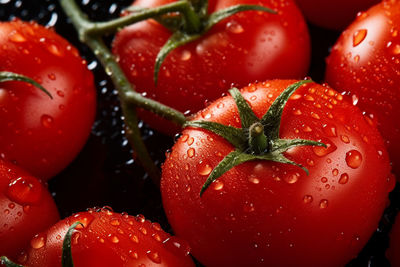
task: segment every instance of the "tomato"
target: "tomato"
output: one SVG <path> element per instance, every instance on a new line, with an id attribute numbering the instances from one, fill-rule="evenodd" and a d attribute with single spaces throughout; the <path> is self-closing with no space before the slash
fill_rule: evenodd
<path id="1" fill-rule="evenodd" d="M 327 60 L 326 81 L 333 87 L 339 90 L 363 111 L 368 122 L 377 126 L 385 140 L 393 165 L 394 174 L 400 173 L 400 133 L 400 118 L 392 115 L 399 111 L 400 103 L 400 92 L 399 88 L 400 78 L 400 35 L 398 31 L 400 24 L 400 1 L 383 1 L 358 17 L 343 33 L 333 48 Z"/>
<path id="2" fill-rule="evenodd" d="M 241 12 L 226 19 L 216 25 L 200 39 L 173 50 L 166 58 L 161 67 L 156 86 L 153 77 L 154 67 L 157 54 L 171 35 L 171 32 L 153 20 L 144 21 L 125 28 L 117 34 L 113 43 L 113 50 L 122 68 L 129 79 L 135 86 L 137 90 L 149 97 L 188 114 L 193 113 L 203 108 L 206 102 L 216 99 L 226 92 L 232 85 L 243 86 L 253 81 L 271 78 L 303 78 L 307 72 L 309 63 L 310 51 L 310 45 L 307 27 L 300 12 L 292 1 L 252 0 L 211 0 L 208 9 L 210 13 L 238 4 L 251 4 L 262 5 L 276 10 L 279 14 L 273 14 L 251 11 Z M 175 133 L 176 129 L 169 123 L 156 117 L 148 112 L 144 112 L 140 114 L 144 120 L 154 128 L 166 133 Z M 138 0 L 133 5 L 137 7 L 153 7 L 172 2 L 172 0 Z"/>
<path id="3" fill-rule="evenodd" d="M 399 252 L 400 248 L 400 221 L 399 216 L 397 216 L 394 224 L 392 227 L 390 235 L 390 243 L 389 248 L 387 251 L 387 255 L 392 267 L 399 267 L 400 265 L 400 256 L 398 252 Z"/>
<path id="4" fill-rule="evenodd" d="M 220 136 L 200 128 L 187 127 L 175 144 L 163 165 L 161 185 L 163 204 L 169 221 L 176 235 L 188 241 L 196 258 L 206 266 L 342 266 L 358 254 L 376 228 L 387 202 L 387 195 L 394 187 L 394 179 L 390 172 L 389 159 L 382 139 L 377 130 L 366 122 L 358 108 L 343 100 L 343 96 L 327 86 L 321 86 L 313 83 L 301 87 L 292 95 L 283 111 L 279 133 L 281 139 L 299 138 L 323 142 L 327 148 L 316 146 L 293 147 L 284 153 L 287 158 L 306 167 L 310 175 L 297 166 L 269 161 L 254 160 L 235 166 L 213 182 L 200 198 L 200 191 L 207 178 L 220 161 L 236 148 Z M 293 81 L 275 80 L 251 85 L 242 89 L 241 93 L 258 118 L 264 115 L 274 99 Z M 241 123 L 235 102 L 228 96 L 217 100 L 196 115 L 194 120 L 212 121 L 238 128 Z"/>
<path id="5" fill-rule="evenodd" d="M 8 71 L 24 75 L 38 82 L 51 93 L 53 99 L 32 85 L 22 82 L 5 82 L 0 84 L 0 156 L 21 166 L 38 178 L 47 179 L 55 175 L 67 166 L 74 158 L 82 148 L 90 132 L 94 118 L 96 99 L 93 76 L 86 66 L 85 62 L 80 57 L 77 50 L 51 29 L 47 29 L 33 22 L 29 24 L 15 19 L 13 22 L 0 22 L 0 71 Z"/>
<path id="6" fill-rule="evenodd" d="M 39 180 L 29 174 L 16 166 L 12 164 L 0 159 L 0 210 L 2 215 L 0 217 L 0 256 L 16 257 L 21 248 L 25 246 L 36 233 L 44 230 L 59 220 L 59 216 L 56 205 L 46 187 L 41 184 Z"/>
<path id="7" fill-rule="evenodd" d="M 158 223 L 152 223 L 141 216 L 134 217 L 129 215 L 116 213 L 108 209 L 90 209 L 86 212 L 80 212 L 60 221 L 45 232 L 36 235 L 31 241 L 31 247 L 22 255 L 20 263 L 30 267 L 41 266 L 61 266 L 62 243 L 69 227 L 76 222 L 81 222 L 83 226 L 79 225 L 72 235 L 72 258 L 75 266 L 183 266 L 194 266 L 189 254 L 188 246 L 182 241 L 164 232 Z"/>
<path id="8" fill-rule="evenodd" d="M 349 1 L 343 0 L 330 0 L 326 1 L 314 0 L 296 0 L 296 2 L 300 8 L 307 20 L 308 20 L 312 23 L 321 27 L 336 30 L 342 30 L 352 22 L 356 17 L 357 13 L 363 11 L 367 9 L 373 5 L 379 3 L 381 0 L 353 0 Z"/>

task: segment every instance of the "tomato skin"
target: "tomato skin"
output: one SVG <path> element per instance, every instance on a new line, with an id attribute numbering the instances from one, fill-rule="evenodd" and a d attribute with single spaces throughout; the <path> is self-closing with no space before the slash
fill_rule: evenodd
<path id="1" fill-rule="evenodd" d="M 342 0 L 327 0 L 323 1 L 317 0 L 296 0 L 296 2 L 306 18 L 308 20 L 312 23 L 321 27 L 334 30 L 342 30 L 352 22 L 356 17 L 357 13 L 363 11 L 376 4 L 380 2 L 380 0 L 354 0 L 350 1 Z"/>
<path id="2" fill-rule="evenodd" d="M 76 232 L 72 234 L 72 256 L 75 266 L 141 266 L 142 263 L 146 266 L 195 266 L 184 243 L 163 231 L 158 223 L 152 223 L 141 216 L 134 217 L 129 215 L 116 213 L 107 208 L 101 209 L 90 209 L 86 212 L 80 212 L 60 221 L 45 232 L 38 234 L 32 239 L 30 248 L 24 253 L 25 257 L 20 263 L 30 267 L 41 266 L 61 266 L 62 242 L 69 227 L 79 220 L 83 224 L 76 227 Z"/>
<path id="3" fill-rule="evenodd" d="M 2 214 L 0 217 L 0 255 L 15 258 L 22 247 L 26 246 L 35 233 L 44 230 L 59 220 L 59 216 L 57 208 L 53 199 L 45 186 L 40 183 L 39 180 L 29 174 L 18 167 L 10 163 L 0 159 L 0 210 Z"/>
<path id="4" fill-rule="evenodd" d="M 393 170 L 395 174 L 400 174 L 400 141 L 400 117 L 391 115 L 396 113 L 400 104 L 400 91 L 398 85 L 400 81 L 400 35 L 396 30 L 400 25 L 400 1 L 383 1 L 358 17 L 343 33 L 333 48 L 331 53 L 327 59 L 326 80 L 332 87 L 339 89 L 370 118 L 370 123 L 376 124 L 386 142 L 386 146 L 393 164 Z"/>
<path id="5" fill-rule="evenodd" d="M 0 84 L 0 156 L 22 167 L 37 177 L 47 180 L 65 168 L 74 158 L 82 148 L 90 132 L 95 113 L 96 97 L 92 73 L 88 70 L 84 61 L 80 58 L 77 50 L 52 30 L 44 28 L 35 23 L 30 23 L 14 20 L 13 22 L 0 22 L 0 71 L 10 71 L 27 76 L 37 81 L 52 94 L 53 100 L 37 88 L 29 84 L 21 82 L 5 82 Z"/>
<path id="6" fill-rule="evenodd" d="M 188 241 L 196 258 L 206 266 L 262 266 L 266 264 L 273 266 L 341 266 L 356 256 L 376 228 L 387 201 L 388 192 L 393 189 L 394 179 L 390 173 L 389 160 L 382 139 L 376 129 L 367 124 L 359 110 L 343 100 L 341 95 L 327 87 L 314 84 L 300 87 L 284 108 L 280 132 L 281 138 L 299 138 L 324 142 L 329 148 L 297 147 L 286 154 L 290 159 L 308 168 L 310 175 L 306 175 L 304 171 L 295 166 L 263 161 L 248 162 L 235 167 L 222 176 L 199 198 L 200 190 L 210 172 L 234 148 L 221 137 L 201 129 L 186 128 L 174 146 L 163 167 L 161 187 L 164 208 L 169 221 L 177 236 Z M 258 117 L 262 116 L 276 97 L 293 81 L 277 80 L 245 87 L 241 92 Z M 208 107 L 197 114 L 195 118 L 240 127 L 240 122 L 236 107 L 231 97 L 224 97 L 214 102 Z"/>
<path id="7" fill-rule="evenodd" d="M 308 71 L 310 52 L 310 44 L 308 30 L 301 13 L 292 1 L 248 0 L 210 0 L 209 5 L 209 13 L 237 4 L 252 4 L 263 5 L 278 11 L 278 15 L 249 11 L 240 13 L 230 17 L 215 26 L 203 37 L 198 40 L 172 51 L 167 57 L 161 67 L 159 74 L 157 87 L 154 83 L 153 73 L 156 56 L 171 34 L 167 29 L 152 20 L 141 22 L 125 28 L 117 34 L 113 44 L 113 52 L 117 57 L 122 68 L 129 79 L 136 87 L 137 91 L 144 93 L 149 97 L 175 108 L 182 112 L 189 111 L 193 113 L 203 108 L 206 102 L 211 101 L 221 96 L 232 86 L 244 86 L 253 81 L 271 78 L 303 78 Z M 141 117 L 154 128 L 166 133 L 175 133 L 177 129 L 172 127 L 170 123 L 160 119 L 147 112 L 142 112 Z M 134 6 L 153 7 L 172 2 L 171 0 L 140 0 L 134 2 Z"/>

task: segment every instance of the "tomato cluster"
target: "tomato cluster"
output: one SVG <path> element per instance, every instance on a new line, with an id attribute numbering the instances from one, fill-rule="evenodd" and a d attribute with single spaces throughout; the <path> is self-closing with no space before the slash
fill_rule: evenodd
<path id="1" fill-rule="evenodd" d="M 143 140 L 162 172 L 160 188 L 153 184 L 142 167 L 135 146 L 131 147 L 126 108 L 136 111 L 113 82 L 115 72 L 108 67 L 102 68 L 99 51 L 90 49 L 82 43 L 59 3 L 67 1 L 46 0 L 40 3 L 9 0 L 0 3 L 0 111 L 0 254 L 24 266 L 63 266 L 71 259 L 76 266 L 375 266 L 399 265 L 395 248 L 400 247 L 398 224 L 393 222 L 400 203 L 396 181 L 400 174 L 397 109 L 400 99 L 400 0 L 338 2 L 302 0 L 188 0 L 199 19 L 198 27 L 185 27 L 192 20 L 175 12 L 161 15 L 124 27 L 101 40 L 112 51 L 114 58 L 136 91 L 143 97 L 157 101 L 184 114 L 186 119 L 185 125 L 176 125 L 149 110 L 145 103 L 136 109 L 141 119 L 139 127 Z M 76 1 L 91 21 L 104 21 L 137 15 L 152 8 L 178 3 L 172 0 L 136 0 L 104 1 Z M 213 15 L 235 5 L 258 5 L 272 10 L 248 10 L 230 14 L 208 28 Z M 34 80 L 44 87 L 45 91 L 26 81 L 1 81 L 1 74 L 6 71 L 23 75 Z M 159 71 L 155 71 L 162 50 L 167 45 L 174 46 L 160 62 Z M 87 36 L 97 40 L 97 35 Z"/>

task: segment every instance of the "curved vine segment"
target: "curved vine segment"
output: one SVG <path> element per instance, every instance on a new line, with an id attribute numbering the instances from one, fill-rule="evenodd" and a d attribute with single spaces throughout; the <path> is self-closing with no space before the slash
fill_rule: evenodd
<path id="1" fill-rule="evenodd" d="M 225 173 L 234 167 L 245 162 L 256 160 L 265 160 L 294 165 L 300 167 L 308 174 L 308 170 L 301 165 L 286 158 L 283 153 L 292 147 L 301 146 L 321 146 L 326 147 L 326 145 L 320 142 L 310 140 L 298 139 L 279 139 L 279 132 L 283 110 L 290 96 L 303 84 L 313 82 L 310 80 L 302 80 L 288 86 L 276 99 L 261 119 L 256 116 L 251 108 L 237 88 L 232 88 L 229 92 L 236 103 L 241 121 L 242 128 L 237 128 L 220 124 L 215 122 L 203 121 L 189 121 L 184 125 L 187 127 L 194 127 L 206 129 L 224 138 L 234 146 L 235 150 L 227 155 L 213 170 L 208 177 L 200 192 L 200 197 L 210 185 L 213 182 Z"/>

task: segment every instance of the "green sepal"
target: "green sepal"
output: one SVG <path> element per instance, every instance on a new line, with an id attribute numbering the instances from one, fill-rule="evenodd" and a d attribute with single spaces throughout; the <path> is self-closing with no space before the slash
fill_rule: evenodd
<path id="1" fill-rule="evenodd" d="M 70 226 L 65 236 L 63 241 L 62 252 L 62 267 L 73 267 L 74 265 L 72 255 L 71 242 L 72 236 L 76 227 L 79 225 L 83 225 L 80 221 L 76 222 Z"/>
<path id="2" fill-rule="evenodd" d="M 253 5 L 239 4 L 241 5 L 237 5 L 226 8 L 222 10 L 220 10 L 211 14 L 210 15 L 205 25 L 205 31 L 207 31 L 213 27 L 216 24 L 226 18 L 240 12 L 247 11 L 260 11 L 269 13 L 273 14 L 277 13 L 272 9 L 257 5 Z"/>
<path id="3" fill-rule="evenodd" d="M 237 88 L 233 88 L 229 90 L 229 92 L 235 101 L 236 104 L 238 109 L 239 115 L 241 120 L 241 124 L 243 129 L 250 128 L 250 126 L 259 121 L 258 117 L 256 116 L 251 108 L 240 92 Z"/>
<path id="4" fill-rule="evenodd" d="M 271 151 L 278 152 L 276 153 L 281 153 L 285 152 L 291 148 L 298 146 L 321 146 L 327 148 L 326 144 L 319 142 L 311 140 L 301 139 L 277 139 L 279 140 L 275 140 L 271 141 L 272 145 Z"/>
<path id="5" fill-rule="evenodd" d="M 158 79 L 158 73 L 163 62 L 169 53 L 175 49 L 190 42 L 192 42 L 203 36 L 207 32 L 216 24 L 226 18 L 239 12 L 255 10 L 256 11 L 261 11 L 276 14 L 274 10 L 261 6 L 255 5 L 235 5 L 222 10 L 220 10 L 207 16 L 208 1 L 200 0 L 191 0 L 190 3 L 196 12 L 197 15 L 201 22 L 202 26 L 200 30 L 195 32 L 184 32 L 185 25 L 178 24 L 176 20 L 172 23 L 167 20 L 160 18 L 156 18 L 159 23 L 174 31 L 172 35 L 161 49 L 156 58 L 153 78 L 156 86 Z M 182 19 L 182 15 L 177 21 L 188 24 L 189 22 Z M 183 30 L 177 29 L 179 25 Z"/>
<path id="6" fill-rule="evenodd" d="M 0 74 L 0 84 L 1 82 L 12 81 L 19 81 L 26 82 L 33 85 L 42 91 L 46 94 L 52 99 L 53 99 L 52 95 L 41 85 L 39 83 L 32 79 L 23 75 L 11 72 L 3 71 L 1 71 Z"/>
<path id="7" fill-rule="evenodd" d="M 271 105 L 266 114 L 265 113 L 260 122 L 264 125 L 267 136 L 270 140 L 274 140 L 279 139 L 279 132 L 283 110 L 286 104 L 290 97 L 298 88 L 304 84 L 314 82 L 311 80 L 302 80 L 288 86 L 275 100 Z"/>
<path id="8" fill-rule="evenodd" d="M 1 256 L 0 259 L 0 264 L 1 264 L 7 267 L 25 267 L 22 265 L 20 265 L 13 262 L 5 256 Z"/>
<path id="9" fill-rule="evenodd" d="M 155 85 L 157 85 L 158 79 L 158 74 L 161 66 L 167 55 L 173 50 L 181 46 L 193 41 L 197 39 L 201 36 L 200 34 L 196 34 L 190 35 L 179 31 L 175 31 L 177 32 L 173 33 L 166 43 L 161 49 L 158 54 L 156 58 L 154 70 L 154 79 Z"/>
<path id="10" fill-rule="evenodd" d="M 221 124 L 216 122 L 206 121 L 187 121 L 184 126 L 185 127 L 192 127 L 205 129 L 214 133 L 224 138 L 236 148 L 240 150 L 245 148 L 246 143 L 246 139 L 244 135 L 242 130 L 234 127 Z"/>

